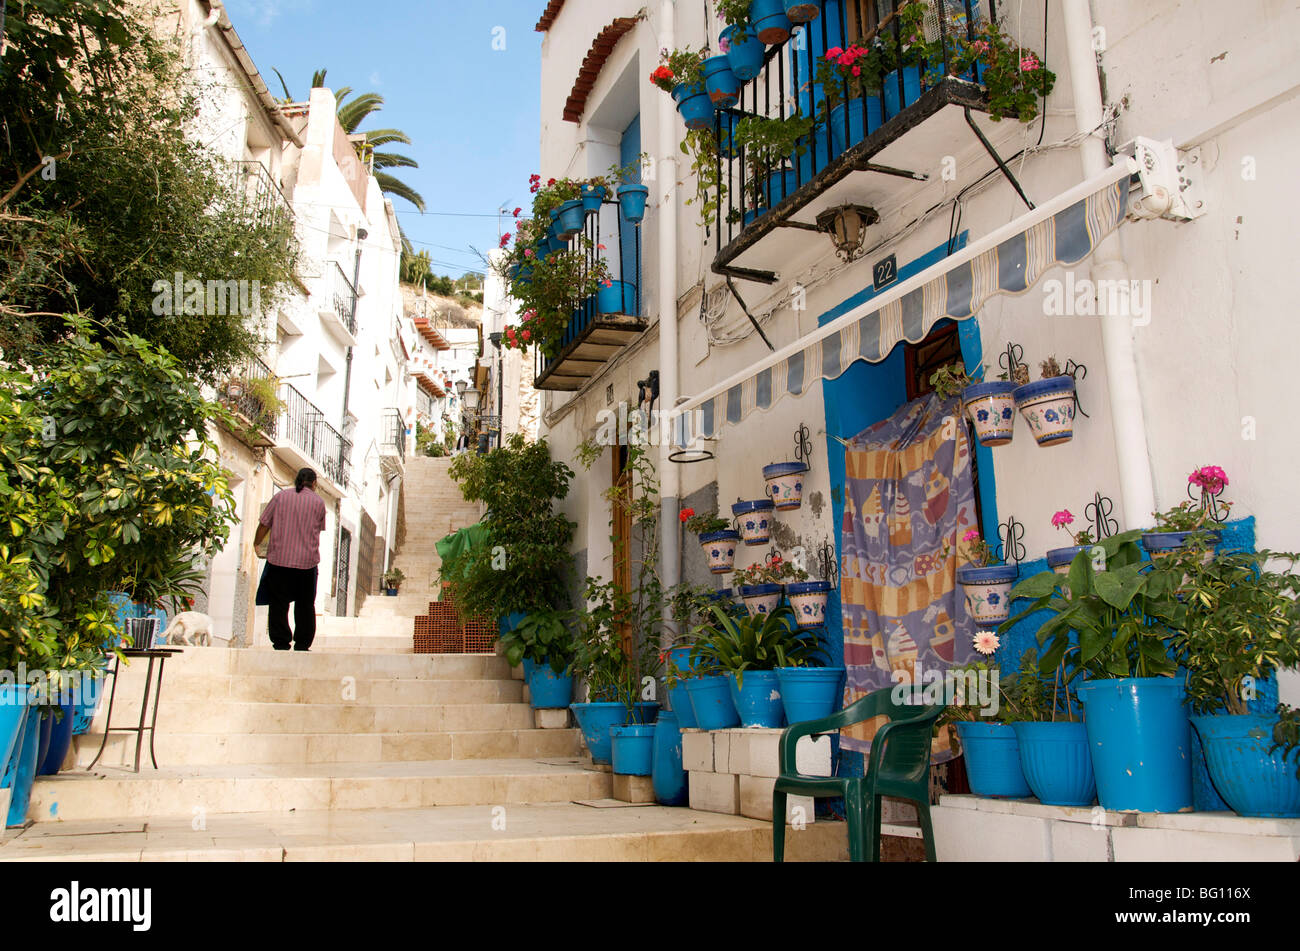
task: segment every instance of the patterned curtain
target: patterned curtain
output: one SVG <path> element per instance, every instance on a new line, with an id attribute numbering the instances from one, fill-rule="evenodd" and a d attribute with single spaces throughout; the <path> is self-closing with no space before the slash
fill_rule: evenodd
<path id="1" fill-rule="evenodd" d="M 847 675 L 845 706 L 868 693 L 902 682 L 920 684 L 972 659 L 974 626 L 956 580 L 958 538 L 976 523 L 970 447 L 959 401 L 944 402 L 932 393 L 902 407 L 896 414 L 859 434 L 846 447 L 845 509 L 842 530 L 842 600 Z M 843 748 L 867 752 L 881 719 L 843 729 Z M 947 738 L 941 732 L 932 755 L 936 762 L 952 757 Z"/>

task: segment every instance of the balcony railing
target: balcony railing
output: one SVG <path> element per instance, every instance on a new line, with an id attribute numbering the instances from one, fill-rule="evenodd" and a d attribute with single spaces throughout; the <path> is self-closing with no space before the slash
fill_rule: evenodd
<path id="1" fill-rule="evenodd" d="M 250 357 L 240 369 L 235 372 L 221 395 L 222 401 L 248 424 L 251 429 L 241 434 L 256 445 L 269 445 L 273 443 L 277 430 L 277 421 L 273 397 L 274 375 L 268 366 L 257 357 Z"/>
<path id="2" fill-rule="evenodd" d="M 294 387 L 286 384 L 283 399 L 284 406 L 280 420 L 279 436 L 300 448 L 320 469 L 323 474 L 341 488 L 347 486 L 352 444 L 327 422 L 323 413 Z"/>
<path id="3" fill-rule="evenodd" d="M 381 453 L 393 455 L 404 459 L 406 455 L 406 428 L 399 410 L 393 409 L 384 412 L 381 424 L 382 439 L 381 446 Z"/>
<path id="4" fill-rule="evenodd" d="M 237 178 L 245 199 L 246 206 L 259 222 L 275 218 L 292 219 L 293 213 L 291 205 L 264 165 L 256 161 L 240 161 L 235 163 Z"/>
<path id="5" fill-rule="evenodd" d="M 330 261 L 325 265 L 324 290 L 327 299 L 323 306 L 328 306 L 348 333 L 355 337 L 356 331 L 355 305 L 357 298 L 357 290 L 338 262 Z"/>

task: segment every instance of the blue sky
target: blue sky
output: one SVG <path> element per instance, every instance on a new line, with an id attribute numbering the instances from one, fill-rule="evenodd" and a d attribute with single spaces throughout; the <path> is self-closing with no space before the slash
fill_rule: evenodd
<path id="1" fill-rule="evenodd" d="M 539 89 L 541 36 L 533 28 L 545 4 L 537 0 L 490 0 L 483 2 L 444 0 L 225 0 L 231 19 L 275 96 L 283 95 L 272 67 L 282 72 L 294 96 L 305 100 L 313 71 L 328 68 L 326 83 L 332 90 L 351 85 L 355 92 L 375 91 L 386 98 L 384 109 L 372 115 L 361 128 L 400 128 L 412 138 L 412 145 L 389 147 L 420 162 L 419 169 L 400 169 L 397 174 L 425 197 L 428 214 L 422 215 L 403 199 L 393 199 L 401 224 L 417 249 L 430 251 L 437 272 L 455 275 L 483 268 L 468 248 L 486 252 L 497 245 L 497 208 L 528 205 L 528 178 L 539 162 Z"/>

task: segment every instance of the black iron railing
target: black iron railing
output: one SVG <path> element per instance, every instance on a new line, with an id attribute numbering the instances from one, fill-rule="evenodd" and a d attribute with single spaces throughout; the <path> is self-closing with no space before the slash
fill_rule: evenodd
<path id="1" fill-rule="evenodd" d="M 294 215 L 291 205 L 264 165 L 256 161 L 240 161 L 234 163 L 239 186 L 244 196 L 245 206 L 258 221 L 273 218 L 291 219 Z"/>
<path id="2" fill-rule="evenodd" d="M 942 62 L 919 61 L 886 74 L 880 90 L 851 98 L 848 80 L 842 81 L 837 99 L 842 108 L 831 108 L 826 89 L 816 81 L 817 70 L 829 49 L 856 44 L 866 46 L 878 39 L 897 52 L 909 39 L 903 36 L 898 12 L 905 0 L 882 0 L 878 22 L 861 36 L 850 35 L 865 28 L 848 12 L 849 0 L 826 0 L 820 17 L 795 29 L 788 40 L 766 50 L 763 68 L 753 80 L 742 84 L 736 106 L 715 113 L 715 131 L 719 145 L 716 169 L 717 247 L 720 251 L 760 217 L 823 172 L 832 161 L 876 129 L 898 121 L 900 131 L 908 125 L 903 113 L 927 89 L 954 73 L 958 40 L 974 41 L 986 14 L 995 16 L 995 0 L 932 0 L 922 27 L 927 45 L 940 49 Z M 818 122 L 811 133 L 800 140 L 793 154 L 749 162 L 743 145 L 732 146 L 739 122 L 747 117 L 786 119 L 795 116 L 814 117 Z"/>
<path id="3" fill-rule="evenodd" d="M 357 290 L 338 262 L 330 261 L 326 266 L 325 280 L 326 284 L 326 293 L 333 310 L 342 325 L 355 337 L 356 331 L 355 308 Z"/>
<path id="4" fill-rule="evenodd" d="M 303 450 L 320 468 L 325 475 L 340 487 L 346 487 L 350 465 L 351 442 L 343 438 L 339 432 L 325 421 L 324 413 L 292 386 L 286 384 L 280 421 L 280 437 L 291 442 Z"/>
<path id="5" fill-rule="evenodd" d="M 406 428 L 399 410 L 393 409 L 384 411 L 381 425 L 383 438 L 382 446 L 386 449 L 390 447 L 394 449 L 397 456 L 404 459 L 406 455 Z"/>
<path id="6" fill-rule="evenodd" d="M 223 395 L 224 402 L 269 437 L 274 438 L 278 429 L 274 402 L 276 398 L 276 378 L 268 366 L 256 357 L 250 357 L 241 369 L 233 375 Z"/>

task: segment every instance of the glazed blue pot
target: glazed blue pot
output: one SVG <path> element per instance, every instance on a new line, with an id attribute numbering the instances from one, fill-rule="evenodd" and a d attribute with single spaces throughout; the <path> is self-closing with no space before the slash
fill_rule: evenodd
<path id="1" fill-rule="evenodd" d="M 1085 681 L 1077 690 L 1085 711 L 1085 720 L 1101 807 L 1113 811 L 1176 812 L 1192 809 L 1190 722 L 1185 704 L 1184 684 L 1181 678 L 1124 678 Z"/>
<path id="2" fill-rule="evenodd" d="M 1031 793 L 1022 770 L 1016 733 L 1011 725 L 1005 724 L 960 721 L 955 724 L 963 748 L 970 787 L 974 795 L 992 798 L 1027 798 Z"/>
<path id="3" fill-rule="evenodd" d="M 920 71 L 918 66 L 903 67 L 903 99 L 900 105 L 897 70 L 887 73 L 882 80 L 884 103 L 883 119 L 887 121 L 899 113 L 901 109 L 915 102 L 920 97 Z"/>
<path id="4" fill-rule="evenodd" d="M 759 39 L 755 28 L 750 24 L 746 29 L 736 26 L 729 26 L 721 32 L 721 39 L 726 42 L 727 56 L 734 76 L 741 82 L 748 82 L 758 75 L 763 65 L 765 50 L 763 42 Z M 743 35 L 744 39 L 737 42 L 736 35 Z"/>
<path id="5" fill-rule="evenodd" d="M 1191 720 L 1201 739 L 1211 780 L 1226 803 L 1241 816 L 1265 818 L 1300 818 L 1300 779 L 1297 775 L 1297 752 L 1285 757 L 1281 750 L 1270 754 L 1275 715 L 1235 715 L 1193 716 Z"/>
<path id="6" fill-rule="evenodd" d="M 723 574 L 733 571 L 735 552 L 740 540 L 740 534 L 734 530 L 728 529 L 715 532 L 701 533 L 698 538 L 707 559 L 710 571 L 715 574 Z"/>
<path id="7" fill-rule="evenodd" d="M 62 717 L 58 722 L 52 723 L 47 751 L 40 761 L 38 772 L 39 776 L 55 775 L 61 770 L 71 744 L 75 722 L 75 705 L 69 702 L 62 705 Z"/>
<path id="8" fill-rule="evenodd" d="M 1141 542 L 1143 549 L 1151 555 L 1153 559 L 1170 553 L 1184 547 L 1196 532 L 1175 532 L 1158 532 L 1146 533 L 1141 536 Z M 1222 541 L 1222 531 L 1207 531 L 1203 533 L 1208 536 L 1212 545 L 1216 546 Z"/>
<path id="9" fill-rule="evenodd" d="M 809 0 L 783 0 L 783 4 L 786 15 L 791 22 L 796 24 L 809 22 L 817 18 L 821 12 L 821 2 L 809 2 Z"/>
<path id="10" fill-rule="evenodd" d="M 1013 725 L 1019 746 L 1020 761 L 1024 776 L 1035 797 L 1045 805 L 1068 806 L 1091 806 L 1096 796 L 1096 786 L 1085 724 L 1077 722 L 1018 722 Z"/>
<path id="11" fill-rule="evenodd" d="M 611 744 L 613 772 L 621 775 L 652 776 L 655 730 L 656 724 L 613 725 L 609 729 Z"/>
<path id="12" fill-rule="evenodd" d="M 824 718 L 831 715 L 839 705 L 846 668 L 840 667 L 802 667 L 798 668 L 777 668 L 776 672 L 786 719 L 791 724 Z"/>
<path id="13" fill-rule="evenodd" d="M 604 186 L 588 184 L 583 184 L 582 189 L 582 203 L 584 211 L 588 213 L 598 211 L 608 195 L 608 191 Z"/>
<path id="14" fill-rule="evenodd" d="M 0 686 L 0 775 L 6 773 L 13 755 L 17 751 L 26 720 L 28 687 L 26 684 Z"/>
<path id="15" fill-rule="evenodd" d="M 742 536 L 746 545 L 754 546 L 768 543 L 770 538 L 770 527 L 774 504 L 770 498 L 738 502 L 732 505 L 733 515 L 737 518 Z"/>
<path id="16" fill-rule="evenodd" d="M 577 234 L 582 230 L 585 219 L 585 209 L 581 199 L 572 199 L 561 204 L 557 210 L 557 233 L 559 237 L 566 240 Z"/>
<path id="17" fill-rule="evenodd" d="M 678 672 L 678 684 L 669 690 L 669 700 L 672 711 L 675 713 L 678 726 L 686 728 L 696 728 L 696 722 L 686 686 L 688 675 L 697 665 L 692 663 L 690 658 L 691 646 L 672 648 L 669 652 L 669 662 Z"/>
<path id="18" fill-rule="evenodd" d="M 792 24 L 785 11 L 784 0 L 754 0 L 750 8 L 750 18 L 753 23 L 759 39 L 768 46 L 784 43 L 790 36 Z"/>
<path id="19" fill-rule="evenodd" d="M 644 217 L 648 195 L 648 187 L 640 184 L 624 184 L 619 187 L 618 196 L 622 217 L 629 222 L 636 223 L 642 221 Z"/>
<path id="20" fill-rule="evenodd" d="M 701 63 L 705 88 L 715 109 L 719 110 L 731 108 L 738 102 L 740 85 L 731 68 L 728 56 L 723 54 L 706 57 Z"/>
<path id="21" fill-rule="evenodd" d="M 1046 446 L 1062 444 L 1071 440 L 1075 413 L 1075 380 L 1071 376 L 1064 375 L 1036 381 L 1017 387 L 1013 392 L 1014 400 L 1039 445 Z"/>
<path id="22" fill-rule="evenodd" d="M 626 711 L 622 703 L 603 702 L 571 703 L 570 708 L 574 714 L 594 763 L 600 765 L 611 765 L 611 754 L 609 727 L 616 725 L 620 725 L 626 720 Z"/>
<path id="23" fill-rule="evenodd" d="M 856 99 L 848 103 L 841 103 L 832 109 L 829 118 L 831 137 L 834 154 L 838 155 L 850 147 L 864 140 L 866 136 L 882 125 L 884 120 L 880 96 L 870 95 L 865 97 L 866 105 L 865 125 L 861 101 Z M 846 108 L 848 113 L 846 134 L 845 114 Z"/>
<path id="24" fill-rule="evenodd" d="M 535 665 L 525 665 L 526 678 L 530 694 L 530 704 L 535 709 L 567 709 L 572 701 L 573 679 L 569 672 L 559 674 L 555 673 L 549 664 Z"/>
<path id="25" fill-rule="evenodd" d="M 801 628 L 813 628 L 822 626 L 826 623 L 827 607 L 832 585 L 825 581 L 791 582 L 785 586 L 785 593 L 795 614 L 796 625 Z"/>
<path id="26" fill-rule="evenodd" d="M 682 741 L 678 717 L 674 711 L 663 711 L 654 725 L 652 776 L 652 783 L 657 803 L 666 806 L 685 806 L 688 800 L 688 781 L 683 765 Z"/>
<path id="27" fill-rule="evenodd" d="M 755 727 L 778 728 L 784 725 L 784 711 L 777 674 L 774 670 L 746 670 L 739 677 L 735 672 L 728 674 L 731 696 L 743 727 Z"/>
<path id="28" fill-rule="evenodd" d="M 708 92 L 702 84 L 680 84 L 673 90 L 672 97 L 677 103 L 677 107 L 688 129 L 697 130 L 709 128 L 713 126 L 714 107 Z"/>
<path id="29" fill-rule="evenodd" d="M 1069 568 L 1078 553 L 1084 551 L 1088 551 L 1094 546 L 1088 545 L 1082 546 L 1069 546 L 1061 548 L 1048 550 L 1046 554 L 1046 561 L 1049 568 L 1055 572 L 1061 574 L 1068 573 Z"/>
<path id="30" fill-rule="evenodd" d="M 608 286 L 602 286 L 598 289 L 596 297 L 596 308 L 598 313 L 605 315 L 633 315 L 636 311 L 636 290 L 633 284 L 619 280 L 611 280 Z"/>
<path id="31" fill-rule="evenodd" d="M 694 678 L 687 682 L 688 694 L 698 728 L 704 730 L 724 729 L 739 725 L 740 719 L 731 696 L 729 678 L 723 675 Z"/>
<path id="32" fill-rule="evenodd" d="M 20 825 L 25 821 L 38 763 L 38 752 L 40 741 L 40 707 L 30 705 L 22 708 L 25 712 L 21 733 L 0 788 L 8 788 L 12 791 L 6 823 L 7 827 Z"/>

